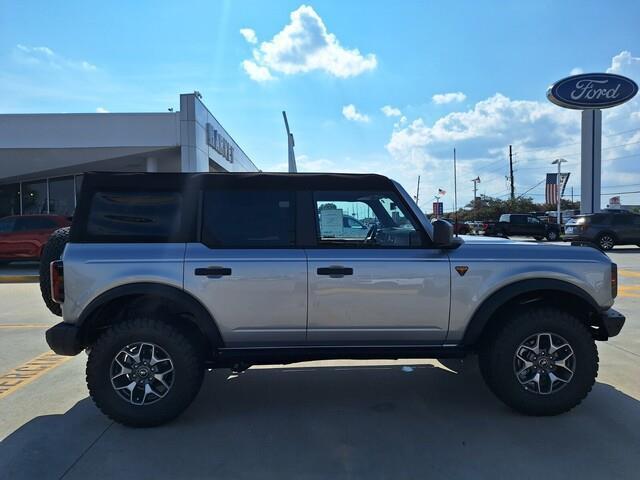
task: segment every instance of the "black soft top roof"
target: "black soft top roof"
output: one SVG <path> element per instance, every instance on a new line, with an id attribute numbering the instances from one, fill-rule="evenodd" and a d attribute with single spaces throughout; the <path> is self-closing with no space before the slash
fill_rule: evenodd
<path id="1" fill-rule="evenodd" d="M 395 189 L 394 183 L 387 177 L 375 174 L 315 173 L 265 173 L 261 172 L 239 173 L 153 173 L 92 172 L 85 174 L 82 190 L 117 189 L 135 188 L 139 190 L 150 189 L 178 189 L 203 187 L 224 188 L 252 188 L 310 190 L 339 190 L 343 189 L 354 190 L 384 190 Z"/>

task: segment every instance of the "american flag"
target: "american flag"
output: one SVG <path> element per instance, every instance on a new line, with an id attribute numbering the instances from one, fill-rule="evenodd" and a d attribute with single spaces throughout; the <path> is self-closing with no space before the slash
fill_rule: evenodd
<path id="1" fill-rule="evenodd" d="M 553 205 L 557 205 L 558 194 L 557 185 L 557 173 L 546 173 L 545 198 L 545 203 Z M 560 173 L 560 179 L 561 195 L 563 194 L 569 177 L 569 173 Z"/>
<path id="2" fill-rule="evenodd" d="M 438 195 L 442 196 L 446 194 L 446 191 L 440 188 L 438 190 Z"/>

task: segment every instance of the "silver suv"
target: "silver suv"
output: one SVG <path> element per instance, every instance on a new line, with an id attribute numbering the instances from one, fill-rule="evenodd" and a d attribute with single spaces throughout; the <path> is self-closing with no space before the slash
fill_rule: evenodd
<path id="1" fill-rule="evenodd" d="M 323 359 L 460 358 L 477 352 L 482 374 L 492 391 L 511 408 L 528 415 L 555 415 L 575 407 L 591 389 L 598 371 L 597 341 L 619 334 L 625 318 L 612 309 L 617 287 L 617 269 L 607 256 L 593 248 L 519 243 L 496 238 L 453 237 L 450 223 L 429 222 L 400 184 L 380 175 L 313 174 L 94 174 L 86 175 L 67 245 L 58 234 L 49 253 L 62 253 L 61 260 L 51 262 L 51 297 L 62 306 L 63 321 L 46 332 L 48 344 L 58 354 L 75 355 L 86 349 L 88 356 L 86 377 L 89 391 L 97 406 L 112 419 L 131 426 L 154 426 L 177 417 L 196 397 L 206 369 L 229 368 L 240 371 L 256 364 L 278 364 Z M 345 215 L 369 227 L 365 237 L 344 234 Z"/>

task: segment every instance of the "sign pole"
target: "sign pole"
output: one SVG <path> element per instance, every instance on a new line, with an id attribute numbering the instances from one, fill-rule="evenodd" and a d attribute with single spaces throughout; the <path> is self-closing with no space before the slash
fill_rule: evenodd
<path id="1" fill-rule="evenodd" d="M 602 113 L 600 109 L 589 109 L 582 111 L 581 136 L 581 203 L 580 207 L 581 213 L 596 213 L 600 211 L 601 197 L 601 155 Z"/>

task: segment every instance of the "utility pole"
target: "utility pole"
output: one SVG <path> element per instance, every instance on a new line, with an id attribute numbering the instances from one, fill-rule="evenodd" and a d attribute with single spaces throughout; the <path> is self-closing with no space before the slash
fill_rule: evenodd
<path id="1" fill-rule="evenodd" d="M 561 184 L 561 164 L 567 162 L 565 159 L 559 158 L 552 162 L 552 164 L 557 164 L 557 178 L 556 182 L 557 194 L 557 222 L 560 229 L 561 227 Z"/>
<path id="2" fill-rule="evenodd" d="M 418 206 L 419 204 L 419 198 L 420 180 L 420 175 L 418 175 L 417 186 L 416 194 L 415 197 L 415 201 Z"/>
<path id="3" fill-rule="evenodd" d="M 474 183 L 473 188 L 474 192 L 473 197 L 473 208 L 475 212 L 477 201 L 477 184 L 480 183 L 480 179 L 479 176 L 472 180 L 470 180 Z"/>
<path id="4" fill-rule="evenodd" d="M 288 143 L 288 169 L 289 173 L 296 173 L 297 171 L 294 149 L 295 144 L 293 135 L 290 131 L 287 116 L 285 111 L 282 111 L 284 121 L 287 135 Z"/>
<path id="5" fill-rule="evenodd" d="M 513 168 L 513 160 L 512 145 L 509 145 L 509 162 L 510 174 L 509 178 L 510 180 L 510 197 L 512 201 L 515 199 L 514 181 Z"/>
<path id="6" fill-rule="evenodd" d="M 573 205 L 574 202 L 574 194 L 573 185 L 571 188 L 571 201 Z"/>

